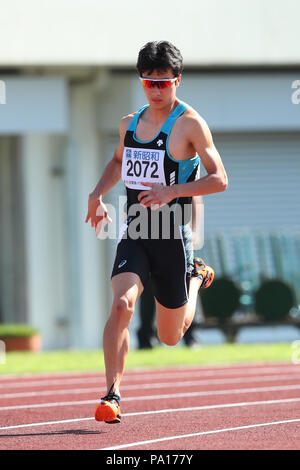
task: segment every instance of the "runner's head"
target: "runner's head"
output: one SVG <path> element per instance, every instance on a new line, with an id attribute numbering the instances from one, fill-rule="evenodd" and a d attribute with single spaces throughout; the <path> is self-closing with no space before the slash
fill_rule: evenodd
<path id="1" fill-rule="evenodd" d="M 181 75 L 183 68 L 183 61 L 181 53 L 174 45 L 167 41 L 152 41 L 154 42 L 149 42 L 143 46 L 139 52 L 138 58 L 136 66 L 140 76 L 152 74 L 154 70 L 158 72 L 164 72 L 171 68 L 172 73 L 172 77 L 178 77 Z"/>
<path id="2" fill-rule="evenodd" d="M 141 79 L 147 79 L 142 81 L 145 93 L 150 104 L 156 107 L 164 106 L 168 102 L 174 100 L 176 93 L 176 89 L 179 84 L 183 67 L 181 53 L 174 45 L 167 41 L 154 41 L 148 43 L 140 50 L 136 66 Z"/>

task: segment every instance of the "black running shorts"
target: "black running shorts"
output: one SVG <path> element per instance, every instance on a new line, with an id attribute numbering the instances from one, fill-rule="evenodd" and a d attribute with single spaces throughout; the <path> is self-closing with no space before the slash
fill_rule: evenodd
<path id="1" fill-rule="evenodd" d="M 128 235 L 128 220 L 121 230 L 111 277 L 124 272 L 132 272 L 138 274 L 144 287 L 150 278 L 153 293 L 158 302 L 165 307 L 172 309 L 178 308 L 185 304 L 188 300 L 189 283 L 193 264 L 193 250 L 191 236 L 191 231 L 188 225 L 178 227 L 179 232 L 179 236 L 169 239 L 131 239 Z"/>

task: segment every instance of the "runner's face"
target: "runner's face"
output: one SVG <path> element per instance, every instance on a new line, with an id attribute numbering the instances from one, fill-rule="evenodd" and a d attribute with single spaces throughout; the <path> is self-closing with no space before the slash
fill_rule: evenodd
<path id="1" fill-rule="evenodd" d="M 161 89 L 156 86 L 152 88 L 143 87 L 145 94 L 150 105 L 154 108 L 159 109 L 171 103 L 175 100 L 176 94 L 176 89 L 178 86 L 181 78 L 180 74 L 178 78 L 171 86 Z M 167 71 L 157 71 L 155 70 L 150 74 L 146 72 L 141 75 L 145 78 L 162 79 L 170 78 L 174 78 L 174 75 L 171 69 L 167 69 Z"/>

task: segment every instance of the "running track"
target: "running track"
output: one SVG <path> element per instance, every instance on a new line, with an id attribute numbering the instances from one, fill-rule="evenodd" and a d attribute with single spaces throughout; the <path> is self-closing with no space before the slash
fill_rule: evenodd
<path id="1" fill-rule="evenodd" d="M 122 384 L 122 423 L 114 425 L 96 422 L 93 417 L 98 398 L 105 393 L 104 373 L 75 373 L 17 376 L 0 376 L 0 450 L 15 450 L 119 450 L 170 450 L 265 449 L 300 449 L 300 365 L 289 363 L 266 363 L 226 366 L 194 367 L 131 371 L 126 372 Z"/>

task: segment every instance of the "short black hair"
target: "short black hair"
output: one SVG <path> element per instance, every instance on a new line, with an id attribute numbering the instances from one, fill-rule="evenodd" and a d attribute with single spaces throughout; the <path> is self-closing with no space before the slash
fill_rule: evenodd
<path id="1" fill-rule="evenodd" d="M 168 41 L 153 41 L 147 43 L 143 46 L 139 52 L 138 58 L 136 67 L 141 77 L 143 73 L 148 72 L 151 74 L 154 70 L 161 71 L 165 71 L 170 67 L 175 77 L 178 77 L 181 73 L 183 69 L 183 59 L 179 49 L 172 44 Z"/>

